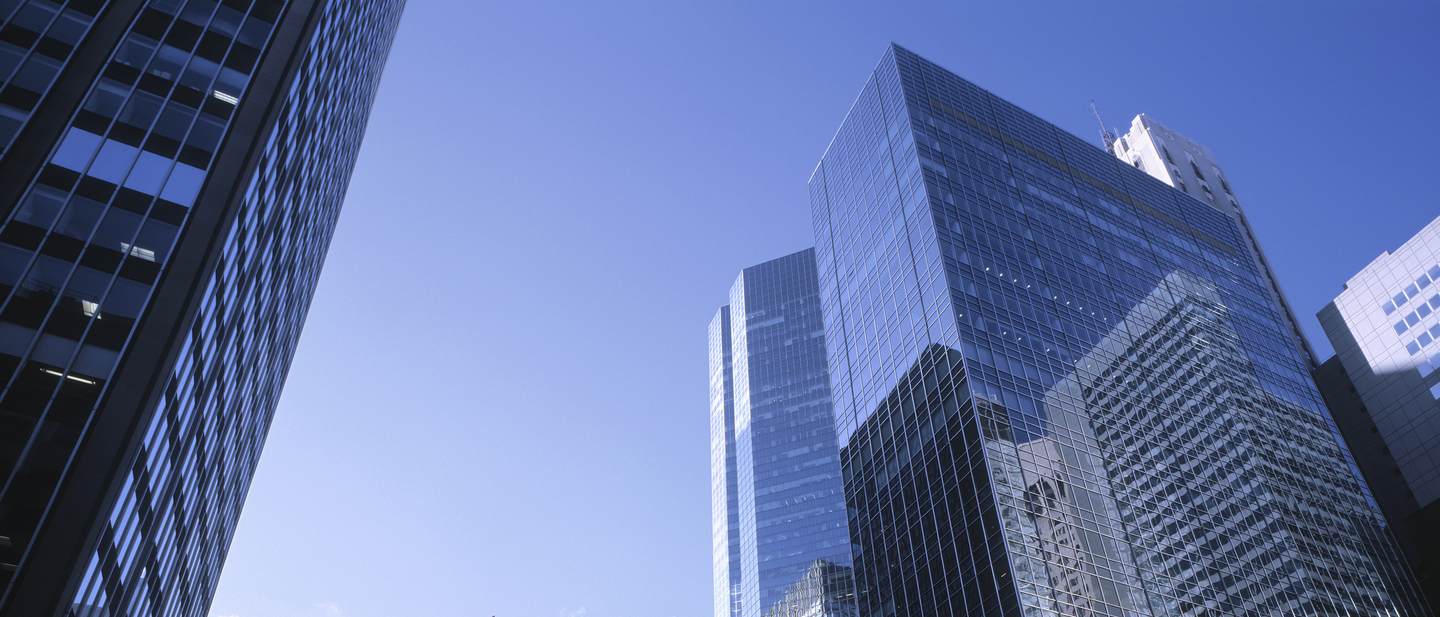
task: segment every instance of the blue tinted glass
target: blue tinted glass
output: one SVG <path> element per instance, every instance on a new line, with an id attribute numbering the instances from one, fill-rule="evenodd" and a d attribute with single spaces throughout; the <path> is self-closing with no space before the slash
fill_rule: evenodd
<path id="1" fill-rule="evenodd" d="M 859 615 L 918 614 L 1190 614 L 1263 615 L 1344 609 L 1369 614 L 1410 611 L 1414 590 L 1392 545 L 1377 531 L 1382 524 L 1318 395 L 1304 360 L 1234 218 L 1192 198 L 905 50 L 892 46 L 856 100 L 809 182 L 830 368 L 854 556 Z M 1326 545 L 1294 546 L 1289 537 L 1327 537 Z"/>
<path id="2" fill-rule="evenodd" d="M 727 327 L 712 326 L 712 478 L 734 473 L 738 533 L 727 547 L 715 530 L 717 616 L 743 609 L 744 613 L 781 616 L 810 614 L 833 603 L 847 604 L 853 594 L 849 540 L 826 358 L 826 346 L 814 250 L 808 250 L 745 269 L 731 290 L 730 306 L 720 312 L 731 321 Z M 726 400 L 733 400 L 733 424 L 727 425 L 727 436 L 733 430 L 735 457 L 733 467 L 719 453 L 719 415 Z M 724 380 L 716 361 L 728 352 L 733 359 L 733 396 L 716 389 Z M 718 478 L 712 488 L 716 521 L 721 514 L 721 487 Z M 728 346 L 717 338 L 728 334 Z M 738 602 L 732 597 L 738 587 Z"/>

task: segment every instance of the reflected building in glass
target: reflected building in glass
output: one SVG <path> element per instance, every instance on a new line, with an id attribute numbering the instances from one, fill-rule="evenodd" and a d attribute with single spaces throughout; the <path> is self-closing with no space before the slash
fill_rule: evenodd
<path id="1" fill-rule="evenodd" d="M 1228 214 L 1234 219 L 1244 241 L 1244 250 L 1257 265 L 1257 273 L 1269 294 L 1271 302 L 1279 308 L 1287 333 L 1307 356 L 1312 370 L 1318 365 L 1314 352 L 1277 278 L 1245 212 L 1224 172 L 1210 149 L 1186 137 L 1147 115 L 1141 114 L 1133 119 L 1130 131 L 1112 143 L 1111 148 L 1116 157 L 1170 186 Z"/>
<path id="2" fill-rule="evenodd" d="M 711 440 L 715 617 L 848 617 L 853 614 L 853 590 L 843 488 L 836 442 L 814 249 L 807 250 L 744 269 L 730 291 L 730 305 L 720 308 L 710 326 Z"/>
<path id="3" fill-rule="evenodd" d="M 852 544 L 859 616 L 977 615 L 1172 616 L 1252 615 L 1429 615 L 1308 373 L 1309 356 L 1293 336 L 1232 216 L 1185 194 L 896 45 L 890 47 L 852 108 L 809 182 L 830 370 Z"/>
<path id="4" fill-rule="evenodd" d="M 206 615 L 269 426 L 342 203 L 404 1 L 378 0 L 346 3 L 324 0 L 9 0 L 0 5 L 0 327 L 0 616 Z"/>

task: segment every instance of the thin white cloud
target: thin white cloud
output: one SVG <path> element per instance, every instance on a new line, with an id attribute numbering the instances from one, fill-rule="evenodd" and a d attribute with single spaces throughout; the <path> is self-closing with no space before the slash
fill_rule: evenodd
<path id="1" fill-rule="evenodd" d="M 587 613 L 586 608 L 582 607 L 573 609 L 563 608 L 559 612 L 560 617 L 585 617 Z"/>
<path id="2" fill-rule="evenodd" d="M 316 607 L 322 610 L 326 615 L 337 616 L 342 615 L 343 613 L 342 609 L 337 605 L 333 603 L 317 603 Z"/>

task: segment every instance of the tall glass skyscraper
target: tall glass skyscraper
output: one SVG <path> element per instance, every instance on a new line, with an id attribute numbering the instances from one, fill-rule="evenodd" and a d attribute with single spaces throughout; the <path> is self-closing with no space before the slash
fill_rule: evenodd
<path id="1" fill-rule="evenodd" d="M 205 616 L 310 303 L 404 2 L 308 0 L 0 0 L 0 264 L 0 582 L 0 616 Z"/>
<path id="2" fill-rule="evenodd" d="M 814 250 L 809 249 L 743 270 L 730 291 L 730 304 L 720 309 L 710 324 L 711 430 L 715 617 L 824 617 L 853 615 L 851 560 L 831 398 Z"/>
<path id="3" fill-rule="evenodd" d="M 1290 336 L 1232 217 L 1159 181 L 898 46 L 890 47 L 850 111 L 810 181 L 827 346 L 854 558 L 858 612 L 864 616 L 973 615 L 1177 616 L 1246 615 L 1428 615 L 1308 373 L 1307 357 Z"/>

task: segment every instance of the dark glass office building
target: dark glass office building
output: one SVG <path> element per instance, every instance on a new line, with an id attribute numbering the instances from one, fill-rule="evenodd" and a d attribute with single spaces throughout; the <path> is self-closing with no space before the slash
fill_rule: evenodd
<path id="1" fill-rule="evenodd" d="M 0 0 L 0 307 L 0 616 L 205 616 L 285 378 L 345 192 L 404 0 L 71 0 Z"/>
<path id="2" fill-rule="evenodd" d="M 1233 219 L 900 47 L 891 46 L 850 111 L 810 181 L 830 373 L 852 543 L 859 616 L 1003 615 L 1010 616 L 1429 615 L 1307 371 L 1306 356 L 1289 335 Z"/>
<path id="3" fill-rule="evenodd" d="M 721 308 L 710 325 L 711 429 L 715 617 L 840 617 L 853 615 L 851 559 L 831 397 L 814 249 L 809 249 L 742 270 L 730 292 L 730 305 Z"/>

